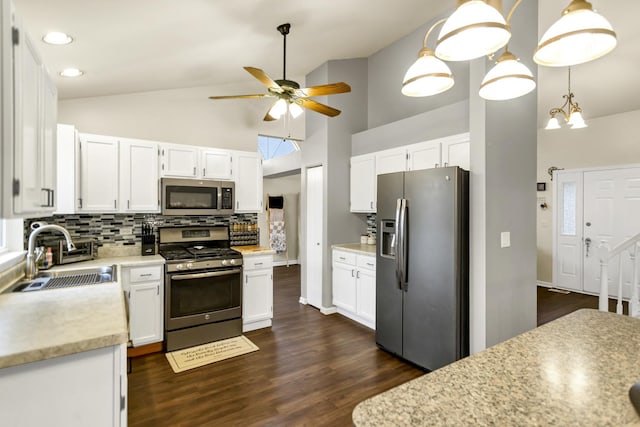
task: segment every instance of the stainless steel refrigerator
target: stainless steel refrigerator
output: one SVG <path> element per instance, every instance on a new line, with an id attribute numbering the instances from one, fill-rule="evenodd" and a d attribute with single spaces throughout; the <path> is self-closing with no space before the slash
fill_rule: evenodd
<path id="1" fill-rule="evenodd" d="M 378 232 L 376 279 L 376 341 L 379 347 L 427 370 L 434 370 L 469 355 L 468 278 L 468 191 L 469 173 L 458 166 L 379 175 L 377 183 L 377 222 Z"/>

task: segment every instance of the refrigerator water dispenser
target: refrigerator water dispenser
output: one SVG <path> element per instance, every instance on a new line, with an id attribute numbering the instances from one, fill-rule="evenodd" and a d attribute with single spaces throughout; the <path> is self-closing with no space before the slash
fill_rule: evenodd
<path id="1" fill-rule="evenodd" d="M 383 220 L 380 227 L 381 231 L 382 239 L 380 247 L 380 255 L 386 258 L 395 259 L 396 249 L 395 221 L 396 220 Z"/>

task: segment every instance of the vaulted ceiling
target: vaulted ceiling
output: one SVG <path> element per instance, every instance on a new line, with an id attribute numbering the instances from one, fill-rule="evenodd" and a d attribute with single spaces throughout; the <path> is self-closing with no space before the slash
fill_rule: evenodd
<path id="1" fill-rule="evenodd" d="M 65 31 L 76 38 L 75 43 L 65 47 L 40 45 L 46 63 L 53 73 L 72 66 L 86 70 L 86 75 L 78 79 L 56 78 L 60 99 L 107 95 L 175 88 L 248 82 L 251 77 L 241 69 L 247 65 L 261 67 L 275 79 L 282 75 L 282 37 L 275 29 L 280 23 L 291 22 L 292 28 L 287 40 L 287 76 L 304 76 L 328 60 L 367 57 L 438 16 L 455 8 L 455 0 L 352 0 L 341 2 L 286 0 L 188 0 L 180 2 L 165 0 L 113 0 L 97 2 L 82 0 L 14 0 L 18 14 L 22 16 L 34 38 L 52 30 Z M 640 87 L 634 66 L 640 63 L 640 26 L 634 24 L 634 17 L 640 16 L 640 2 L 636 0 L 591 1 L 612 24 L 618 35 L 619 45 L 612 53 L 596 61 L 574 67 L 572 74 L 572 88 L 587 118 L 640 109 Z M 539 123 L 543 122 L 549 108 L 560 105 L 567 88 L 566 69 L 539 67 L 538 91 Z M 556 20 L 569 0 L 540 0 L 539 28 L 541 33 Z"/>

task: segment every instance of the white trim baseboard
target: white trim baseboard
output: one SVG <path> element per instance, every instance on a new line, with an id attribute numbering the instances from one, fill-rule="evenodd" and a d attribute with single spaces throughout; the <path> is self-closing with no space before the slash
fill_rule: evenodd
<path id="1" fill-rule="evenodd" d="M 321 313 L 325 315 L 329 315 L 337 313 L 337 307 L 333 306 L 329 307 L 322 307 L 320 310 Z"/>
<path id="2" fill-rule="evenodd" d="M 553 283 L 544 281 L 537 280 L 537 285 L 539 286 L 551 288 L 553 287 Z"/>
<path id="3" fill-rule="evenodd" d="M 300 297 L 299 299 L 299 303 L 305 305 L 309 304 L 308 303 L 308 302 L 307 298 L 303 297 Z"/>

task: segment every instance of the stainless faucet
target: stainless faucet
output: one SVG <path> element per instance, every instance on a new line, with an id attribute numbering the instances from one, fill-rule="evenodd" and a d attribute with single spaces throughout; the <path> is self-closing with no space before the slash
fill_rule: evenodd
<path id="1" fill-rule="evenodd" d="M 68 231 L 64 228 L 60 226 L 52 224 L 43 225 L 33 230 L 29 236 L 26 263 L 26 269 L 25 273 L 27 281 L 28 280 L 34 279 L 38 272 L 37 261 L 42 254 L 36 257 L 34 256 L 36 237 L 39 234 L 44 231 L 58 231 L 62 233 L 66 240 L 68 250 L 72 251 L 76 249 L 73 243 Z"/>

